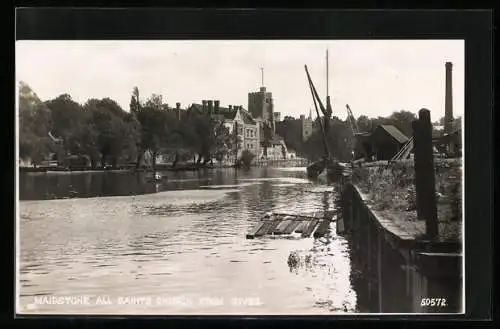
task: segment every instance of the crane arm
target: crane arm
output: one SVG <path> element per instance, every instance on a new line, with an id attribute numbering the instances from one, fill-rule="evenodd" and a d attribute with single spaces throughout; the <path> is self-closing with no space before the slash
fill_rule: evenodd
<path id="1" fill-rule="evenodd" d="M 346 104 L 347 111 L 348 113 L 348 117 L 351 124 L 353 128 L 354 133 L 359 133 L 359 128 L 350 108 L 348 104 Z"/>

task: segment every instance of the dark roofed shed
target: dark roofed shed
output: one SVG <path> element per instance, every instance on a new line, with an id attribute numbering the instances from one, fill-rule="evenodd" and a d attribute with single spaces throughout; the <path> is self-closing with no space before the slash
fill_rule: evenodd
<path id="1" fill-rule="evenodd" d="M 409 139 L 406 135 L 393 125 L 379 125 L 372 134 L 370 139 L 371 139 L 372 152 L 376 157 L 377 160 L 390 160 L 401 148 Z"/>

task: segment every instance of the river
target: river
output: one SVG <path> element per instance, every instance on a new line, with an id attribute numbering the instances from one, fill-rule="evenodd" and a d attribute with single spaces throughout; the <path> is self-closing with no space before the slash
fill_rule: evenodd
<path id="1" fill-rule="evenodd" d="M 335 194 L 334 187 L 307 180 L 304 168 L 253 168 L 249 170 L 220 169 L 195 172 L 163 173 L 169 177 L 160 184 L 149 183 L 146 173 L 134 174 L 123 172 L 21 173 L 19 179 L 18 260 L 18 312 L 25 314 L 201 314 L 278 314 L 303 315 L 357 312 L 356 294 L 350 281 L 351 268 L 348 244 L 345 238 L 335 235 L 334 222 L 329 237 L 300 239 L 269 238 L 245 239 L 245 233 L 267 212 L 305 213 L 332 211 Z M 291 270 L 287 263 L 288 255 L 294 251 L 311 260 L 307 265 Z"/>

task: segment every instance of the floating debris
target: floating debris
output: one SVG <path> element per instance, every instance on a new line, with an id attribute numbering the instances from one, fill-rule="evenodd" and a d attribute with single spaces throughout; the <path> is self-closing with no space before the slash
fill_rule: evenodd
<path id="1" fill-rule="evenodd" d="M 294 237 L 299 236 L 302 238 L 308 238 L 314 233 L 314 237 L 316 238 L 324 236 L 329 230 L 333 215 L 330 213 L 313 216 L 291 214 L 271 213 L 266 213 L 263 217 L 246 235 L 247 240 L 267 235 L 270 236 L 275 236 Z"/>

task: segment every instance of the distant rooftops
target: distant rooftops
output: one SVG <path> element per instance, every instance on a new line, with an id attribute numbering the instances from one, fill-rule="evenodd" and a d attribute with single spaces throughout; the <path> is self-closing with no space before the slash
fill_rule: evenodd
<path id="1" fill-rule="evenodd" d="M 211 116 L 219 119 L 230 120 L 234 120 L 237 113 L 239 109 L 243 122 L 246 124 L 254 124 L 256 123 L 250 113 L 241 106 L 235 106 L 229 105 L 229 107 L 224 107 L 216 106 L 212 108 Z M 192 103 L 191 108 L 196 110 L 200 113 L 204 113 L 204 108 L 202 104 Z M 209 111 L 209 107 L 205 107 L 205 111 Z"/>

